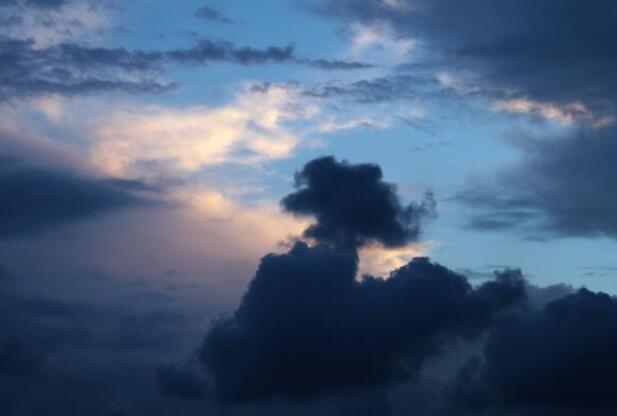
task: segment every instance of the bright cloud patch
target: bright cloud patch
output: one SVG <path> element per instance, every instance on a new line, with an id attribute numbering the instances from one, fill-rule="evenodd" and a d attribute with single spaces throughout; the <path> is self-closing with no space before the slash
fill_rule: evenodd
<path id="1" fill-rule="evenodd" d="M 237 95 L 232 103 L 218 108 L 200 106 L 183 109 L 152 107 L 121 111 L 89 126 L 89 134 L 95 141 L 90 154 L 93 162 L 105 170 L 121 175 L 149 173 L 152 169 L 169 173 L 188 173 L 195 172 L 206 166 L 230 162 L 245 164 L 255 164 L 288 156 L 299 142 L 300 137 L 289 128 L 289 123 L 309 118 L 315 113 L 316 109 L 294 106 L 298 93 L 292 88 L 274 86 L 262 90 L 249 87 Z"/>

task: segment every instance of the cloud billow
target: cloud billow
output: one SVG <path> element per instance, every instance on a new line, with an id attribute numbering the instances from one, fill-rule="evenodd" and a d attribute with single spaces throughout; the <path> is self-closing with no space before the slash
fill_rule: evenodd
<path id="1" fill-rule="evenodd" d="M 251 402 L 275 397 L 310 398 L 353 390 L 368 389 L 405 381 L 417 375 L 425 360 L 438 352 L 450 341 L 461 337 L 474 338 L 493 323 L 496 316 L 517 304 L 525 297 L 525 284 L 521 274 L 505 273 L 496 275 L 495 279 L 473 288 L 465 277 L 422 257 L 391 273 L 387 279 L 365 276 L 358 281 L 358 247 L 376 241 L 392 248 L 415 240 L 419 233 L 418 218 L 428 214 L 430 208 L 413 205 L 406 207 L 399 202 L 393 185 L 383 182 L 380 168 L 376 165 L 340 163 L 328 157 L 311 161 L 297 175 L 299 190 L 283 199 L 282 206 L 290 212 L 316 215 L 317 222 L 304 233 L 318 242 L 313 246 L 298 241 L 286 254 L 270 254 L 264 257 L 239 306 L 232 316 L 215 321 L 201 348 L 200 358 L 213 382 L 217 398 L 224 402 Z"/>
<path id="2" fill-rule="evenodd" d="M 399 247 L 417 240 L 424 222 L 435 215 L 436 204 L 431 193 L 427 193 L 424 202 L 405 205 L 400 202 L 395 186 L 382 180 L 382 172 L 379 166 L 368 164 L 353 164 L 337 161 L 332 157 L 323 157 L 309 162 L 295 176 L 297 191 L 285 197 L 281 203 L 285 210 L 294 214 L 315 217 L 316 223 L 305 230 L 304 236 L 325 243 L 348 247 L 359 247 L 366 244 L 379 243 L 387 247 Z"/>
<path id="3" fill-rule="evenodd" d="M 406 266 L 393 272 L 388 279 L 367 277 L 360 281 L 356 281 L 357 259 L 356 252 L 323 246 L 308 247 L 305 243 L 297 243 L 288 253 L 279 255 L 270 254 L 264 258 L 239 307 L 231 318 L 217 321 L 207 335 L 201 353 L 202 362 L 214 380 L 218 398 L 225 402 L 242 402 L 277 397 L 304 398 L 356 389 L 370 388 L 408 380 L 415 375 L 427 357 L 439 352 L 445 342 L 460 337 L 472 337 L 488 326 L 498 312 L 511 306 L 524 297 L 524 285 L 521 277 L 509 275 L 498 276 L 495 280 L 473 289 L 464 277 L 426 259 L 416 259 Z"/>
<path id="4" fill-rule="evenodd" d="M 459 377 L 453 395 L 463 407 L 502 409 L 544 409 L 547 413 L 562 411 L 568 414 L 596 414 L 592 412 L 617 408 L 617 391 L 614 381 L 617 365 L 615 353 L 617 349 L 617 299 L 606 294 L 583 289 L 550 302 L 541 309 L 515 315 L 490 331 L 482 358 L 473 360 Z"/>

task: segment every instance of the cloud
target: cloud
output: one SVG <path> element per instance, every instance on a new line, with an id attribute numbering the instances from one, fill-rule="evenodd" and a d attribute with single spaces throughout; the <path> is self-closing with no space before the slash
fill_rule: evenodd
<path id="1" fill-rule="evenodd" d="M 0 161 L 0 237 L 2 239 L 31 235 L 67 223 L 88 218 L 107 211 L 136 206 L 145 206 L 151 204 L 134 191 L 148 189 L 138 182 L 114 179 L 102 179 L 83 177 L 67 171 L 30 167 L 21 164 L 10 159 Z"/>
<path id="2" fill-rule="evenodd" d="M 617 29 L 614 22 L 617 17 L 617 9 L 611 0 L 602 0 L 589 4 L 572 1 L 550 0 L 539 5 L 531 0 L 512 0 L 499 5 L 489 0 L 476 1 L 472 6 L 453 0 L 398 2 L 399 7 L 393 7 L 391 2 L 367 0 L 321 0 L 321 15 L 340 18 L 346 23 L 350 21 L 363 27 L 386 24 L 398 37 L 415 39 L 425 52 L 415 63 L 430 63 L 434 68 L 462 73 L 470 72 L 479 78 L 483 84 L 499 88 L 513 99 L 521 99 L 539 103 L 546 107 L 560 108 L 579 102 L 596 118 L 614 117 L 617 105 L 615 101 L 617 61 L 614 54 L 612 41 L 617 35 Z"/>
<path id="3" fill-rule="evenodd" d="M 367 63 L 352 61 L 339 60 L 317 59 L 304 59 L 298 58 L 295 62 L 309 66 L 321 69 L 328 70 L 352 70 L 367 69 L 374 68 L 375 65 Z"/>
<path id="4" fill-rule="evenodd" d="M 35 48 L 45 48 L 67 42 L 77 41 L 86 43 L 99 42 L 103 34 L 112 29 L 112 19 L 110 15 L 113 6 L 104 2 L 90 1 L 54 0 L 15 0 L 0 4 L 0 14 L 0 20 L 3 24 L 3 32 L 5 36 L 21 40 L 32 40 Z"/>
<path id="5" fill-rule="evenodd" d="M 617 347 L 617 338 L 614 329 L 617 324 L 617 300 L 609 295 L 581 289 L 577 292 L 560 298 L 549 303 L 541 309 L 532 309 L 514 316 L 491 329 L 482 356 L 469 363 L 459 378 L 457 397 L 464 404 L 479 408 L 532 410 L 567 410 L 577 414 L 595 414 L 594 411 L 617 407 L 617 395 L 612 381 L 617 368 L 614 352 Z"/>
<path id="6" fill-rule="evenodd" d="M 425 199 L 421 204 L 413 203 L 405 206 L 399 201 L 394 185 L 382 181 L 382 173 L 379 166 L 367 164 L 354 165 L 346 162 L 338 162 L 332 157 L 325 157 L 308 162 L 296 175 L 296 183 L 297 191 L 285 197 L 282 201 L 283 209 L 294 214 L 315 217 L 316 223 L 305 230 L 304 235 L 317 241 L 347 247 L 358 247 L 377 242 L 388 247 L 399 247 L 418 239 L 423 222 L 435 214 L 435 202 L 431 194 L 427 194 Z"/>
<path id="7" fill-rule="evenodd" d="M 430 199 L 422 206 L 400 204 L 393 185 L 381 181 L 381 169 L 375 165 L 338 162 L 329 156 L 308 162 L 296 176 L 299 190 L 283 199 L 282 206 L 290 212 L 315 215 L 318 221 L 304 233 L 318 241 L 314 247 L 298 240 L 286 254 L 269 254 L 264 257 L 237 310 L 230 316 L 216 320 L 207 334 L 200 353 L 201 360 L 213 382 L 216 397 L 223 402 L 249 402 L 272 398 L 311 398 L 353 390 L 369 389 L 406 381 L 416 376 L 427 358 L 439 352 L 451 340 L 462 337 L 473 338 L 492 323 L 496 314 L 516 304 L 525 297 L 525 283 L 520 273 L 497 273 L 495 279 L 474 288 L 462 276 L 424 258 L 416 258 L 406 265 L 389 273 L 388 278 L 358 277 L 359 261 L 357 249 L 369 243 L 380 243 L 385 246 L 399 247 L 418 238 L 418 218 L 429 214 L 434 208 Z"/>
<path id="8" fill-rule="evenodd" d="M 558 236 L 573 236 L 592 237 L 605 236 L 613 238 L 617 237 L 617 224 L 614 213 L 617 209 L 613 196 L 616 191 L 614 179 L 617 173 L 613 159 L 617 134 L 614 127 L 588 130 L 576 130 L 551 138 L 524 137 L 516 141 L 523 153 L 523 160 L 517 165 L 504 169 L 496 175 L 493 181 L 479 180 L 472 184 L 455 199 L 472 208 L 470 225 L 475 229 L 488 230 L 513 229 L 533 238 L 548 238 Z"/>
<path id="9" fill-rule="evenodd" d="M 10 337 L 0 338 L 0 376 L 23 377 L 31 374 L 38 369 L 45 357 L 44 353 L 24 340 L 16 336 Z"/>
<path id="10" fill-rule="evenodd" d="M 162 394 L 183 399 L 198 399 L 204 397 L 205 391 L 205 387 L 203 381 L 193 372 L 187 368 L 180 368 L 170 365 L 158 368 L 157 375 L 157 383 Z"/>
<path id="11" fill-rule="evenodd" d="M 217 42 L 206 40 L 201 40 L 193 47 L 186 49 L 167 50 L 164 54 L 166 58 L 176 62 L 185 63 L 204 63 L 210 61 L 225 61 L 237 63 L 243 65 L 261 64 L 271 62 L 279 62 L 292 60 L 293 50 L 292 46 L 284 47 L 279 47 L 271 46 L 263 50 L 246 47 L 236 47 L 233 43 L 225 41 Z"/>
<path id="12" fill-rule="evenodd" d="M 195 12 L 195 17 L 205 20 L 210 21 L 227 24 L 234 24 L 235 22 L 227 17 L 220 11 L 208 6 L 204 6 L 200 8 Z"/>
<path id="13" fill-rule="evenodd" d="M 231 103 L 218 107 L 195 106 L 184 109 L 157 107 L 126 108 L 106 115 L 103 119 L 90 120 L 82 126 L 84 134 L 93 142 L 90 154 L 91 160 L 104 171 L 118 175 L 145 175 L 153 173 L 182 174 L 196 172 L 207 166 L 227 163 L 248 164 L 253 165 L 289 156 L 299 143 L 301 136 L 292 130 L 293 123 L 311 118 L 318 110 L 310 105 L 305 106 L 298 99 L 298 94 L 295 89 L 274 85 L 262 90 L 249 85 L 238 93 Z"/>
<path id="14" fill-rule="evenodd" d="M 540 119 L 555 121 L 568 126 L 577 123 L 581 123 L 588 124 L 595 127 L 604 127 L 615 123 L 615 117 L 606 115 L 602 116 L 598 116 L 592 113 L 585 105 L 580 102 L 572 102 L 561 106 L 551 103 L 534 102 L 528 99 L 521 98 L 519 99 L 513 99 L 497 100 L 492 104 L 492 108 L 497 111 L 501 111 L 518 114 L 527 114 L 535 116 Z"/>
<path id="15" fill-rule="evenodd" d="M 35 48 L 32 40 L 23 40 L 0 37 L 0 69 L 3 75 L 0 81 L 0 101 L 33 96 L 50 94 L 71 95 L 106 92 L 141 93 L 157 93 L 171 89 L 175 85 L 162 82 L 147 74 L 139 73 L 138 80 L 128 80 L 123 75 L 131 72 L 140 71 L 150 64 L 150 59 L 141 53 L 133 54 L 121 49 L 108 50 L 100 48 L 92 49 L 69 44 L 39 49 Z"/>
<path id="16" fill-rule="evenodd" d="M 222 401 L 241 402 L 277 397 L 305 398 L 348 390 L 370 388 L 404 381 L 416 375 L 426 358 L 441 350 L 447 340 L 463 336 L 471 337 L 490 324 L 495 313 L 513 304 L 524 295 L 524 285 L 518 276 L 504 275 L 473 289 L 464 277 L 425 259 L 417 259 L 383 279 L 367 277 L 360 281 L 356 280 L 357 260 L 356 252 L 320 246 L 311 247 L 299 242 L 288 253 L 279 255 L 272 254 L 265 256 L 240 305 L 231 317 L 216 321 L 206 337 L 200 356 L 214 382 L 218 396 Z"/>
<path id="17" fill-rule="evenodd" d="M 72 42 L 65 42 L 40 48 L 32 39 L 22 39 L 0 36 L 0 66 L 3 76 L 0 80 L 0 101 L 33 96 L 56 94 L 69 96 L 94 93 L 111 92 L 131 94 L 160 93 L 174 89 L 177 85 L 161 78 L 168 65 L 205 65 L 215 62 L 227 62 L 245 66 L 278 63 L 300 64 L 325 70 L 352 70 L 370 68 L 370 64 L 348 61 L 300 58 L 296 56 L 291 46 L 284 47 L 272 46 L 262 49 L 247 47 L 239 47 L 228 41 L 215 41 L 204 39 L 190 47 L 164 50 L 130 50 L 122 47 L 112 48 L 88 46 Z"/>

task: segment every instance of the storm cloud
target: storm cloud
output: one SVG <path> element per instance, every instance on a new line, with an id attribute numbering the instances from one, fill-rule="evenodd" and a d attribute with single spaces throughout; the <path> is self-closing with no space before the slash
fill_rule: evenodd
<path id="1" fill-rule="evenodd" d="M 382 172 L 379 166 L 370 164 L 360 164 L 354 165 L 344 161 L 339 163 L 332 157 L 323 157 L 309 162 L 295 176 L 297 191 L 285 197 L 281 203 L 286 211 L 299 215 L 314 216 L 317 222 L 305 230 L 304 236 L 326 243 L 349 247 L 357 247 L 372 243 L 380 243 L 388 247 L 402 246 L 417 239 L 421 232 L 421 227 L 425 220 L 435 215 L 436 203 L 429 192 L 422 203 L 401 204 L 395 186 L 382 180 Z"/>

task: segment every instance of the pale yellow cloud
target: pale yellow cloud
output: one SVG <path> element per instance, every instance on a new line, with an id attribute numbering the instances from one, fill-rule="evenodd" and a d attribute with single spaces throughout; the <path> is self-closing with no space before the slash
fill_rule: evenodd
<path id="1" fill-rule="evenodd" d="M 367 274 L 375 276 L 380 276 L 387 277 L 389 273 L 405 265 L 415 257 L 428 256 L 432 243 L 428 242 L 422 244 L 418 243 L 409 245 L 401 248 L 385 248 L 381 246 L 370 246 L 362 248 L 359 253 L 360 258 L 359 271 L 360 276 Z"/>
<path id="2" fill-rule="evenodd" d="M 595 127 L 603 127 L 615 123 L 615 118 L 611 116 L 599 116 L 595 114 L 582 103 L 577 101 L 562 105 L 549 102 L 540 102 L 524 98 L 519 99 L 499 100 L 492 103 L 492 110 L 514 113 L 536 115 L 544 119 L 556 122 L 568 126 L 577 123 L 582 123 L 591 125 Z"/>
<path id="3" fill-rule="evenodd" d="M 288 157 L 301 140 L 300 134 L 290 127 L 293 122 L 312 118 L 319 110 L 300 101 L 298 91 L 293 87 L 275 86 L 260 90 L 247 85 L 229 104 L 219 107 L 198 106 L 178 109 L 156 106 L 122 108 L 93 121 L 89 121 L 84 128 L 84 134 L 93 142 L 89 155 L 94 164 L 110 174 L 124 176 L 148 174 L 148 168 L 174 174 L 185 174 L 195 172 L 204 167 L 224 163 L 255 164 Z"/>

